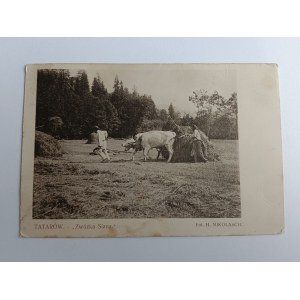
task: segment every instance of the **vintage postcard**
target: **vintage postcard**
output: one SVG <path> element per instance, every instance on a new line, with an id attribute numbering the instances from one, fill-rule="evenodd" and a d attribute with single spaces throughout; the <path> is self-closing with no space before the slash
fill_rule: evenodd
<path id="1" fill-rule="evenodd" d="M 20 232 L 22 237 L 119 237 L 142 236 L 188 236 L 278 234 L 284 231 L 284 205 L 278 68 L 275 64 L 41 64 L 26 66 L 21 185 L 21 211 Z"/>

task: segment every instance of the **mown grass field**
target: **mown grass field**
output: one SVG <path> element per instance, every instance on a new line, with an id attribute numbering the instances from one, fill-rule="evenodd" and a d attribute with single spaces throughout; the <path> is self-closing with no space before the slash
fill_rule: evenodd
<path id="1" fill-rule="evenodd" d="M 84 219 L 107 218 L 233 218 L 240 217 L 241 213 L 239 171 L 238 156 L 238 141 L 229 141 L 213 140 L 214 144 L 221 157 L 221 162 L 195 163 L 168 163 L 164 160 L 155 160 L 157 153 L 154 149 L 150 151 L 151 161 L 141 161 L 142 157 L 141 151 L 136 156 L 136 161 L 132 162 L 130 153 L 121 153 L 111 154 L 112 163 L 101 163 L 101 158 L 96 155 L 88 155 L 97 145 L 89 145 L 81 140 L 70 140 L 68 141 L 61 141 L 64 152 L 63 157 L 54 159 L 40 158 L 35 158 L 33 218 L 42 219 Z M 122 141 L 115 139 L 108 139 L 108 148 L 115 151 L 123 150 Z"/>

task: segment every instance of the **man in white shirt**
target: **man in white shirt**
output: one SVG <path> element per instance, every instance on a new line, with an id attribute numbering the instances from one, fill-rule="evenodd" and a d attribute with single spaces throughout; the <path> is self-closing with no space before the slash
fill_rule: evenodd
<path id="1" fill-rule="evenodd" d="M 94 129 L 95 130 L 97 134 L 97 138 L 98 146 L 96 149 L 103 160 L 102 162 L 109 162 L 110 160 L 110 158 L 107 149 L 107 142 L 108 134 L 106 130 L 99 130 L 101 129 L 97 126 L 95 126 Z"/>

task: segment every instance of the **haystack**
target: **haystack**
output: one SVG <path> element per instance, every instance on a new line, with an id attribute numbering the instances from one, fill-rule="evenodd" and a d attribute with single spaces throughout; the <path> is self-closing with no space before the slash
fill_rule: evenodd
<path id="1" fill-rule="evenodd" d="M 88 139 L 86 143 L 87 144 L 98 144 L 97 135 L 97 133 L 93 132 L 88 136 Z"/>
<path id="2" fill-rule="evenodd" d="M 173 156 L 171 162 L 194 162 L 193 149 L 193 144 L 194 140 L 193 136 L 189 134 L 185 134 L 185 135 L 175 137 L 175 141 L 173 147 L 173 152 L 174 150 Z M 199 152 L 197 156 L 198 156 L 198 161 L 201 161 L 202 156 L 200 152 L 205 152 L 204 147 L 206 147 L 206 149 L 207 157 L 208 161 L 213 161 L 220 160 L 218 153 L 217 154 L 214 146 L 203 132 L 199 130 L 203 144 L 202 145 L 202 149 L 198 149 Z"/>
<path id="3" fill-rule="evenodd" d="M 62 155 L 62 149 L 60 144 L 58 140 L 57 140 L 53 137 L 45 133 L 36 130 L 35 135 L 35 156 L 48 157 L 61 157 Z"/>

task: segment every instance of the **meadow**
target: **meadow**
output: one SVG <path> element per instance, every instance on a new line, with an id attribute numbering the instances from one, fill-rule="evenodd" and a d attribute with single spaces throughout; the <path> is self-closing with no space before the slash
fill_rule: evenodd
<path id="1" fill-rule="evenodd" d="M 131 160 L 131 154 L 123 152 L 122 139 L 108 139 L 111 159 L 111 163 L 102 163 L 99 155 L 89 155 L 97 145 L 87 144 L 85 140 L 61 140 L 64 155 L 59 158 L 35 158 L 34 181 L 33 219 L 55 219 L 140 218 L 237 218 L 241 216 L 238 146 L 238 140 L 211 140 L 220 156 L 222 161 L 202 163 L 168 163 L 162 159 L 156 160 L 157 153 L 155 149 L 150 150 L 151 160 L 144 162 L 142 152 L 137 153 L 135 162 Z"/>

